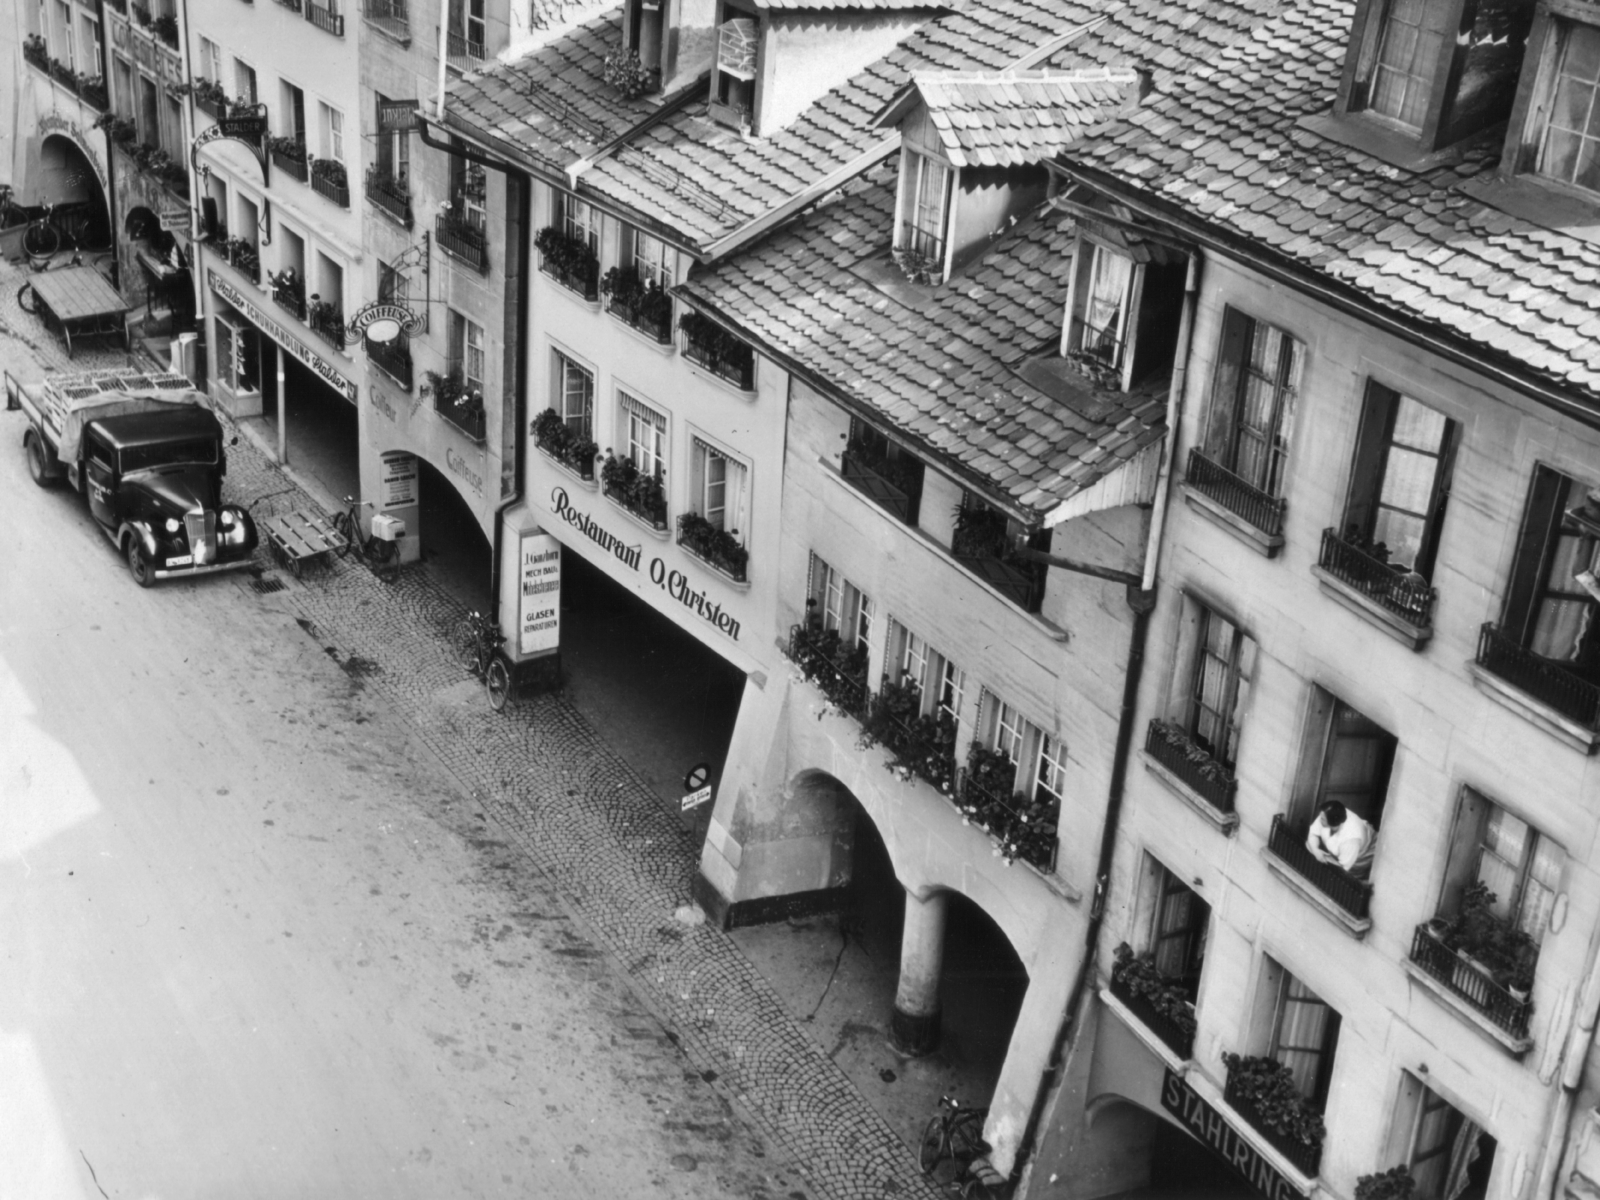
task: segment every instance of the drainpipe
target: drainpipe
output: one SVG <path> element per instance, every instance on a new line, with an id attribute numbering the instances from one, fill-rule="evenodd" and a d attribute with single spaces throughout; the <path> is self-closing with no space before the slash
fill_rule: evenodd
<path id="1" fill-rule="evenodd" d="M 1554 1116 L 1541 1158 L 1533 1193 L 1535 1200 L 1555 1200 L 1557 1177 L 1569 1141 L 1569 1126 L 1578 1088 L 1582 1080 L 1584 1064 L 1600 1018 L 1600 951 L 1593 958 L 1577 1002 L 1577 1019 L 1568 1036 L 1560 1067 L 1559 1088 Z"/>
<path id="2" fill-rule="evenodd" d="M 1076 1016 L 1086 1002 L 1085 990 L 1093 974 L 1098 938 L 1105 912 L 1109 879 L 1116 843 L 1151 612 L 1155 603 L 1155 579 L 1169 496 L 1172 467 L 1176 454 L 1178 423 L 1185 386 L 1200 266 L 1198 250 L 1189 255 L 1175 361 L 1169 388 L 1166 449 L 1160 464 L 1143 570 L 1137 585 L 1128 581 L 1127 598 L 1133 617 L 1124 687 L 1094 887 L 1081 962 L 1032 1104 L 1012 1170 L 1012 1179 L 1020 1181 L 1031 1162 L 1046 1104 L 1060 1083 L 1068 1043 L 1080 1026 Z"/>

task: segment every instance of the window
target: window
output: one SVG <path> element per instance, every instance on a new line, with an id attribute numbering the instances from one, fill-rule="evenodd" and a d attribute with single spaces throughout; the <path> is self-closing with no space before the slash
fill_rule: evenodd
<path id="1" fill-rule="evenodd" d="M 1392 1137 L 1398 1138 L 1401 1160 L 1408 1166 L 1415 1185 L 1414 1200 L 1484 1200 L 1497 1148 L 1494 1138 L 1409 1072 L 1402 1072 L 1402 1085 Z"/>
<path id="2" fill-rule="evenodd" d="M 181 154 L 183 143 L 183 113 L 182 106 L 178 100 L 169 94 L 163 93 L 162 118 L 160 129 L 160 144 L 165 151 L 181 164 L 184 160 Z"/>
<path id="3" fill-rule="evenodd" d="M 1512 572 L 1502 626 L 1505 635 L 1536 656 L 1557 663 L 1570 672 L 1593 683 L 1600 683 L 1600 587 L 1595 575 L 1600 568 L 1600 506 L 1578 481 L 1541 464 L 1535 470 Z"/>
<path id="4" fill-rule="evenodd" d="M 79 70 L 74 53 L 74 26 L 71 6 L 61 0 L 56 1 L 56 25 L 60 32 L 62 53 L 61 59 L 69 69 L 75 71 Z"/>
<path id="5" fill-rule="evenodd" d="M 1439 911 L 1446 913 L 1458 912 L 1466 888 L 1475 882 L 1484 885 L 1494 896 L 1493 915 L 1540 943 L 1549 926 L 1550 916 L 1561 889 L 1566 857 L 1562 848 L 1532 826 L 1472 788 L 1463 787 L 1453 832 Z"/>
<path id="6" fill-rule="evenodd" d="M 235 392 L 254 390 L 257 386 L 257 359 L 254 332 L 219 315 L 215 318 L 217 369 L 219 381 Z"/>
<path id="7" fill-rule="evenodd" d="M 403 187 L 409 182 L 409 132 L 405 129 L 386 129 L 386 114 L 394 112 L 394 102 L 380 94 L 376 96 L 377 113 L 376 128 L 376 160 L 378 171 Z"/>
<path id="8" fill-rule="evenodd" d="M 1330 801 L 1339 801 L 1348 812 L 1360 817 L 1375 829 L 1380 826 L 1397 742 L 1395 738 L 1357 710 L 1327 694 L 1319 692 L 1319 704 L 1313 707 L 1326 709 L 1326 725 L 1314 718 L 1326 733 L 1318 772 L 1312 810 Z"/>
<path id="9" fill-rule="evenodd" d="M 983 705 L 983 738 L 988 748 L 1005 753 L 1016 767 L 1014 790 L 1039 802 L 1060 801 L 1065 793 L 1066 750 L 1064 744 L 1027 719 L 1012 705 L 989 692 Z"/>
<path id="10" fill-rule="evenodd" d="M 1540 175 L 1600 193 L 1600 28 L 1562 20 L 1559 24 L 1559 45 L 1545 122 L 1539 138 L 1536 169 Z"/>
<path id="11" fill-rule="evenodd" d="M 581 441 L 587 442 L 593 439 L 593 407 L 595 382 L 593 374 L 560 351 L 555 351 L 557 410 L 567 428 Z"/>
<path id="12" fill-rule="evenodd" d="M 656 284 L 664 290 L 673 287 L 675 276 L 676 252 L 663 241 L 638 230 L 633 230 L 633 264 L 643 282 Z"/>
<path id="13" fill-rule="evenodd" d="M 303 146 L 306 142 L 306 121 L 304 92 L 298 87 L 283 80 L 281 84 L 282 96 L 282 119 L 283 135 L 293 138 Z"/>
<path id="14" fill-rule="evenodd" d="M 1160 864 L 1156 864 L 1156 903 L 1151 932 L 1151 956 L 1156 969 L 1166 978 L 1184 985 L 1192 1002 L 1197 995 L 1205 954 L 1210 912 L 1209 905 L 1179 878 Z"/>
<path id="15" fill-rule="evenodd" d="M 758 34 L 757 22 L 751 16 L 732 16 L 719 27 L 717 33 L 717 58 L 710 115 L 715 119 L 738 127 L 750 125 L 751 120 L 757 68 Z M 728 6 L 727 12 L 736 13 L 741 11 Z"/>
<path id="16" fill-rule="evenodd" d="M 641 61 L 647 69 L 660 70 L 663 16 L 659 0 L 634 0 L 627 6 L 627 16 L 629 37 L 628 45 L 638 53 Z"/>
<path id="17" fill-rule="evenodd" d="M 344 159 L 344 130 L 343 115 L 341 111 L 322 102 L 319 106 L 321 122 L 322 156 L 342 163 Z"/>
<path id="18" fill-rule="evenodd" d="M 1186 731 L 1197 746 L 1230 770 L 1236 766 L 1241 718 L 1248 698 L 1249 678 L 1253 672 L 1256 644 L 1233 621 L 1195 602 L 1197 629 L 1194 672 L 1186 720 Z"/>
<path id="19" fill-rule="evenodd" d="M 747 469 L 744 464 L 695 437 L 691 439 L 691 482 L 692 510 L 713 526 L 743 540 L 742 532 L 747 526 Z"/>
<path id="20" fill-rule="evenodd" d="M 1454 6 L 1434 0 L 1391 0 L 1384 18 L 1368 102 L 1369 109 L 1409 129 L 1420 130 L 1427 113 L 1434 75 L 1447 37 L 1450 18 L 1457 14 Z"/>
<path id="21" fill-rule="evenodd" d="M 255 69 L 235 57 L 234 61 L 235 75 L 236 99 L 242 104 L 253 105 L 258 103 L 257 79 Z"/>
<path id="22" fill-rule="evenodd" d="M 487 175 L 484 167 L 470 161 L 461 154 L 453 154 L 450 159 L 450 192 L 457 214 L 481 230 L 486 226 L 486 214 Z M 453 138 L 453 144 L 459 147 L 461 143 Z"/>
<path id="23" fill-rule="evenodd" d="M 921 696 L 920 714 L 947 718 L 958 727 L 962 724 L 966 690 L 965 672 L 921 637 L 891 618 L 885 674 L 896 684 L 915 688 Z"/>
<path id="24" fill-rule="evenodd" d="M 908 524 L 916 525 L 925 471 L 923 462 L 875 427 L 852 416 L 846 446 L 841 462 L 841 471 L 845 478 L 874 501 Z"/>
<path id="25" fill-rule="evenodd" d="M 378 298 L 380 302 L 400 305 L 409 307 L 409 293 L 408 280 L 405 274 L 391 265 L 378 261 Z"/>
<path id="26" fill-rule="evenodd" d="M 922 256 L 938 278 L 942 278 L 945 258 L 948 213 L 954 172 L 943 163 L 907 147 L 903 150 L 901 169 L 901 219 L 896 233 L 895 248 Z"/>
<path id="27" fill-rule="evenodd" d="M 125 58 L 113 55 L 114 92 L 112 102 L 117 114 L 126 118 L 132 118 L 137 111 L 138 102 L 135 89 L 132 66 Z"/>
<path id="28" fill-rule="evenodd" d="M 467 57 L 480 60 L 485 57 L 485 38 L 486 28 L 484 0 L 449 0 L 449 31 L 451 44 L 448 48 L 450 57 Z"/>
<path id="29" fill-rule="evenodd" d="M 82 19 L 84 60 L 79 69 L 82 73 L 97 77 L 103 73 L 103 52 L 102 32 L 100 22 L 91 16 L 85 15 Z"/>
<path id="30" fill-rule="evenodd" d="M 557 224 L 568 237 L 587 246 L 594 255 L 599 255 L 601 231 L 601 214 L 596 208 L 568 193 L 557 192 L 555 196 L 557 204 Z"/>
<path id="31" fill-rule="evenodd" d="M 139 90 L 140 104 L 138 124 L 139 139 L 148 144 L 157 145 L 161 144 L 160 123 L 161 119 L 158 89 L 154 81 L 141 73 L 139 77 Z"/>
<path id="32" fill-rule="evenodd" d="M 1205 457 L 1241 478 L 1251 488 L 1272 498 L 1281 495 L 1304 354 L 1303 345 L 1279 329 L 1229 308 L 1224 321 L 1204 446 Z"/>
<path id="33" fill-rule="evenodd" d="M 1092 248 L 1088 293 L 1085 301 L 1080 352 L 1114 369 L 1120 367 L 1126 334 L 1126 323 L 1132 280 L 1132 260 L 1095 244 Z"/>
<path id="34" fill-rule="evenodd" d="M 628 456 L 639 474 L 659 480 L 666 476 L 666 417 L 625 392 L 620 397 Z"/>
<path id="35" fill-rule="evenodd" d="M 449 367 L 451 371 L 460 371 L 467 388 L 482 392 L 485 370 L 484 336 L 482 327 L 459 313 L 451 309 L 448 342 Z"/>
<path id="36" fill-rule="evenodd" d="M 844 646 L 865 648 L 870 642 L 875 613 L 873 603 L 869 596 L 843 577 L 837 570 L 813 553 L 811 560 L 808 612 L 816 614 L 823 629 L 839 631 Z"/>
<path id="37" fill-rule="evenodd" d="M 203 77 L 219 84 L 223 82 L 222 69 L 222 53 L 218 44 L 209 38 L 200 36 L 200 70 Z"/>
<path id="38" fill-rule="evenodd" d="M 1340 1024 L 1340 1015 L 1296 977 L 1284 970 L 1278 993 L 1270 1056 L 1289 1069 L 1296 1089 L 1318 1111 L 1324 1110 L 1329 1089 Z"/>
<path id="39" fill-rule="evenodd" d="M 1121 391 L 1155 374 L 1171 371 L 1175 353 L 1188 258 L 1175 250 L 1108 227 L 1096 226 L 1094 236 L 1079 235 L 1075 251 L 1060 350 L 1094 388 Z"/>
<path id="40" fill-rule="evenodd" d="M 1350 494 L 1344 514 L 1344 540 L 1368 549 L 1392 566 L 1431 577 L 1448 492 L 1455 423 L 1433 410 L 1374 381 L 1369 383 L 1357 444 Z"/>

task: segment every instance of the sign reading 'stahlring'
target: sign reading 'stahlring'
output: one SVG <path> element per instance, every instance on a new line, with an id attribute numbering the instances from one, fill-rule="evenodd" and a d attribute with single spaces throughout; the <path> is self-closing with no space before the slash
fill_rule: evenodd
<path id="1" fill-rule="evenodd" d="M 648 577 L 656 586 L 727 636 L 738 641 L 742 623 L 705 591 L 696 589 L 688 575 L 670 566 L 659 556 L 653 556 L 648 567 Z M 573 507 L 565 488 L 555 487 L 550 495 L 553 512 L 634 572 L 641 570 L 642 544 L 628 545 L 589 516 Z"/>
<path id="2" fill-rule="evenodd" d="M 1161 1097 L 1163 1107 L 1177 1118 L 1186 1131 L 1217 1154 L 1255 1191 L 1268 1200 L 1305 1200 L 1305 1193 L 1294 1187 L 1262 1153 L 1215 1108 L 1196 1092 L 1188 1082 L 1169 1068 L 1165 1073 Z"/>

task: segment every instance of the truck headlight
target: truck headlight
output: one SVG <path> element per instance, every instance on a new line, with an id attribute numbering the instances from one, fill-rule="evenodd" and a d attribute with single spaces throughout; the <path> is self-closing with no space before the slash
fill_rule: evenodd
<path id="1" fill-rule="evenodd" d="M 176 534 L 181 528 L 181 524 L 177 519 L 169 517 L 165 522 L 165 530 L 170 534 Z"/>

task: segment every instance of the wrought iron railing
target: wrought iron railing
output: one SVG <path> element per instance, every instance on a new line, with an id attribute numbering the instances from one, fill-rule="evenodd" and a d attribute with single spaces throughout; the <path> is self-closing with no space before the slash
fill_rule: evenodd
<path id="1" fill-rule="evenodd" d="M 1231 772 L 1203 749 L 1178 725 L 1156 718 L 1151 721 L 1147 733 L 1145 752 L 1191 790 L 1220 812 L 1233 813 L 1237 784 Z"/>
<path id="2" fill-rule="evenodd" d="M 408 0 L 365 0 L 365 14 L 367 18 L 382 23 L 390 23 L 409 28 L 409 19 Z"/>
<path id="3" fill-rule="evenodd" d="M 1370 883 L 1356 878 L 1341 868 L 1318 860 L 1306 846 L 1307 829 L 1292 822 L 1282 813 L 1274 816 L 1267 847 L 1274 855 L 1351 916 L 1359 920 L 1368 919 L 1372 887 Z"/>
<path id="4" fill-rule="evenodd" d="M 441 249 L 451 256 L 481 271 L 487 268 L 487 236 L 485 230 L 474 222 L 457 217 L 452 211 L 438 215 L 435 227 L 436 239 Z"/>
<path id="5" fill-rule="evenodd" d="M 665 302 L 665 311 L 649 312 L 644 304 L 635 305 L 614 296 L 608 305 L 608 311 L 633 328 L 647 335 L 657 342 L 664 344 L 670 342 L 672 317 L 670 299 Z"/>
<path id="6" fill-rule="evenodd" d="M 483 42 L 470 40 L 464 35 L 453 31 L 447 33 L 447 59 L 466 59 L 480 64 L 485 58 L 485 48 Z"/>
<path id="7" fill-rule="evenodd" d="M 303 183 L 309 181 L 309 167 L 305 146 L 301 142 L 294 151 L 274 146 L 270 152 L 272 162 L 282 171 Z"/>
<path id="8" fill-rule="evenodd" d="M 345 17 L 331 8 L 320 5 L 313 0 L 305 0 L 305 15 L 308 21 L 320 29 L 334 36 L 343 37 L 345 30 Z"/>
<path id="9" fill-rule="evenodd" d="M 1477 1010 L 1493 1024 L 1515 1038 L 1526 1038 L 1532 1004 L 1525 995 L 1519 999 L 1494 979 L 1491 974 L 1448 947 L 1423 924 L 1416 927 L 1411 954 L 1412 961 L 1449 990 Z"/>
<path id="10" fill-rule="evenodd" d="M 805 677 L 817 686 L 832 704 L 859 721 L 865 717 L 868 696 L 865 655 L 841 645 L 837 631 L 793 625 L 787 650 L 788 657 L 798 665 Z"/>
<path id="11" fill-rule="evenodd" d="M 313 190 L 341 207 L 349 208 L 349 189 L 346 174 L 341 170 L 335 172 L 319 168 L 323 160 L 319 159 L 310 174 L 310 183 Z"/>
<path id="12" fill-rule="evenodd" d="M 307 323 L 313 331 L 329 345 L 342 353 L 346 346 L 346 331 L 342 312 L 328 303 L 324 303 L 309 309 Z"/>
<path id="13" fill-rule="evenodd" d="M 908 524 L 916 524 L 919 496 L 901 487 L 881 473 L 874 464 L 861 455 L 847 448 L 841 456 L 841 473 L 844 478 L 876 503 Z"/>
<path id="14" fill-rule="evenodd" d="M 541 262 L 541 270 L 563 286 L 589 301 L 594 301 L 599 297 L 598 283 L 599 275 L 598 260 L 588 260 L 576 265 L 554 263 L 547 254 Z"/>
<path id="15" fill-rule="evenodd" d="M 401 335 L 388 342 L 375 342 L 367 339 L 366 348 L 368 359 L 398 384 L 408 391 L 413 387 L 413 362 L 407 338 Z"/>
<path id="16" fill-rule="evenodd" d="M 228 263 L 254 283 L 259 283 L 261 267 L 258 251 L 246 245 L 237 245 L 230 242 L 227 247 Z"/>
<path id="17" fill-rule="evenodd" d="M 1248 483 L 1238 475 L 1214 462 L 1197 447 L 1190 450 L 1185 483 L 1212 499 L 1268 536 L 1281 537 L 1286 501 L 1273 497 Z"/>
<path id="18" fill-rule="evenodd" d="M 955 727 L 949 718 L 937 715 L 909 722 L 896 715 L 884 701 L 891 682 L 885 677 L 882 690 L 873 698 L 869 729 L 895 757 L 893 765 L 907 769 L 947 796 L 953 794 L 957 773 L 955 750 Z M 926 735 L 930 732 L 941 734 L 943 738 L 936 743 Z"/>
<path id="19" fill-rule="evenodd" d="M 31 37 L 24 42 L 23 49 L 23 57 L 27 62 L 46 74 L 51 74 L 51 60 L 46 43 L 41 38 Z"/>
<path id="20" fill-rule="evenodd" d="M 1491 673 L 1590 730 L 1600 728 L 1600 687 L 1562 663 L 1539 655 L 1521 645 L 1492 623 L 1481 626 L 1477 663 Z"/>
<path id="21" fill-rule="evenodd" d="M 365 192 L 367 199 L 387 215 L 408 229 L 413 225 L 413 214 L 409 192 L 406 182 L 402 181 L 375 164 L 367 168 Z"/>
<path id="22" fill-rule="evenodd" d="M 1181 1058 L 1187 1059 L 1192 1056 L 1194 1032 L 1181 1026 L 1159 1010 L 1147 996 L 1135 993 L 1114 971 L 1110 981 L 1110 992 L 1165 1044 Z"/>
<path id="23" fill-rule="evenodd" d="M 1307 1176 L 1316 1177 L 1319 1171 L 1322 1146 L 1320 1141 L 1312 1144 L 1301 1141 L 1281 1131 L 1268 1122 L 1252 1101 L 1241 1094 L 1237 1086 L 1234 1071 L 1230 1070 L 1224 1093 L 1225 1100 L 1238 1114 Z"/>
<path id="24" fill-rule="evenodd" d="M 303 290 L 278 285 L 274 284 L 272 288 L 273 299 L 276 304 L 302 321 L 306 320 L 307 311 Z"/>
<path id="25" fill-rule="evenodd" d="M 750 347 L 742 344 L 740 350 L 718 353 L 708 340 L 692 336 L 685 331 L 683 341 L 683 354 L 692 362 L 714 375 L 745 391 L 752 390 L 754 379 L 754 354 Z"/>
<path id="26" fill-rule="evenodd" d="M 746 582 L 748 552 L 741 546 L 725 542 L 723 532 L 694 513 L 681 513 L 678 518 L 677 543 L 687 552 L 736 582 Z"/>
<path id="27" fill-rule="evenodd" d="M 442 398 L 437 393 L 434 397 L 434 406 L 437 413 L 442 417 L 453 424 L 475 442 L 483 443 L 486 439 L 486 413 L 481 404 L 467 405 L 456 404 Z"/>
<path id="28" fill-rule="evenodd" d="M 957 554 L 955 558 L 967 568 L 1026 612 L 1037 613 L 1041 610 L 1046 581 L 1044 565 L 1022 565 L 989 555 L 967 555 Z"/>
<path id="29" fill-rule="evenodd" d="M 1319 566 L 1388 611 L 1417 626 L 1428 626 L 1438 591 L 1418 574 L 1401 570 L 1339 535 L 1335 528 L 1327 528 L 1323 533 Z"/>

